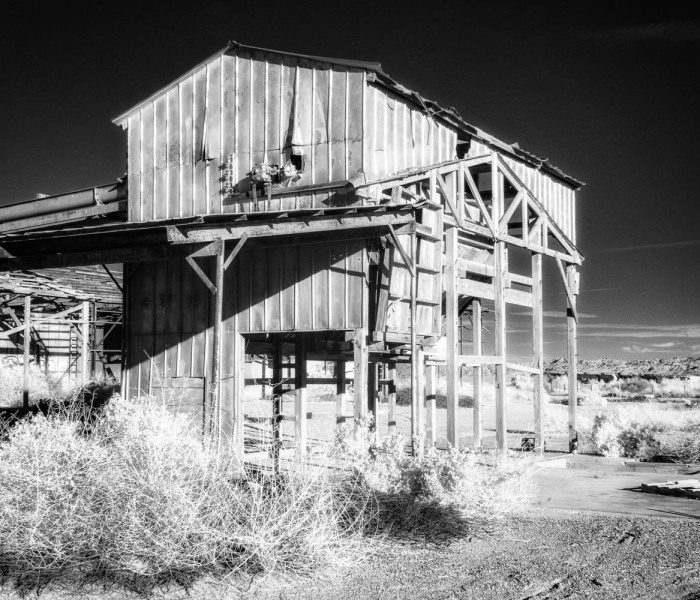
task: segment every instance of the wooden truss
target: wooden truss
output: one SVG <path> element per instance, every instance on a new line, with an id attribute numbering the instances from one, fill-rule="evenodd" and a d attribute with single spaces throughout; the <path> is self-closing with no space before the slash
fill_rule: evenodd
<path id="1" fill-rule="evenodd" d="M 447 439 L 454 446 L 459 445 L 458 426 L 458 371 L 461 366 L 473 367 L 475 400 L 473 444 L 480 448 L 482 438 L 480 396 L 483 366 L 493 364 L 496 374 L 496 395 L 497 447 L 505 452 L 507 448 L 506 404 L 505 394 L 507 369 L 534 375 L 535 447 L 543 453 L 543 383 L 544 373 L 542 287 L 542 259 L 549 256 L 558 266 L 567 300 L 566 308 L 569 357 L 569 434 L 571 451 L 576 449 L 576 344 L 578 316 L 576 306 L 578 288 L 576 268 L 583 259 L 573 243 L 540 201 L 496 151 L 488 155 L 474 157 L 416 170 L 358 187 L 357 193 L 369 202 L 434 206 L 442 209 L 444 256 L 443 290 L 445 299 L 444 328 L 447 344 L 445 354 L 423 353 L 412 344 L 415 376 L 413 380 L 415 433 L 422 433 L 425 419 L 422 397 L 434 394 L 429 385 L 424 393 L 421 385 L 426 358 L 433 365 L 442 362 L 446 364 L 448 406 Z M 506 303 L 532 308 L 533 347 L 531 364 L 518 364 L 507 359 L 507 340 Z M 495 309 L 494 356 L 483 356 L 481 345 L 481 312 L 483 300 L 493 301 Z M 460 354 L 458 350 L 458 331 L 460 314 L 471 304 L 474 326 L 474 347 L 472 356 Z M 508 247 L 524 248 L 532 253 L 532 269 L 530 277 L 512 273 L 508 269 Z M 477 177 L 490 179 L 490 185 L 479 187 Z M 427 381 L 434 381 L 433 366 L 428 366 Z M 427 422 L 434 422 L 428 399 Z M 405 251 L 401 251 L 404 261 L 409 264 Z"/>

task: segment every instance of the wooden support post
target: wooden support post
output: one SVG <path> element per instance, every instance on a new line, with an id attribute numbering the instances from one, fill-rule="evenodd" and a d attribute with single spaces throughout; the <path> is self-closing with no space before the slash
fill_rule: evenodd
<path id="1" fill-rule="evenodd" d="M 367 388 L 368 374 L 368 358 L 367 327 L 355 329 L 353 342 L 354 352 L 354 416 L 356 421 L 361 419 L 366 415 L 368 408 Z"/>
<path id="2" fill-rule="evenodd" d="M 417 395 L 416 422 L 415 432 L 417 452 L 417 456 L 423 456 L 425 447 L 426 433 L 426 418 L 425 395 L 425 353 L 421 348 L 417 348 L 417 376 L 416 381 L 418 394 Z"/>
<path id="3" fill-rule="evenodd" d="M 378 413 L 378 401 L 379 363 L 375 362 L 368 365 L 367 391 L 368 405 L 368 410 L 372 417 L 371 429 L 376 429 Z"/>
<path id="4" fill-rule="evenodd" d="M 85 385 L 88 381 L 90 377 L 89 368 L 89 356 L 90 352 L 89 343 L 90 313 L 90 301 L 82 301 L 82 321 L 81 344 L 80 362 L 81 366 L 81 384 Z M 151 391 L 149 386 L 149 393 Z"/>
<path id="5" fill-rule="evenodd" d="M 390 381 L 388 389 L 388 433 L 391 435 L 396 433 L 396 363 L 390 363 L 388 369 L 388 378 Z"/>
<path id="6" fill-rule="evenodd" d="M 275 473 L 279 473 L 279 458 L 281 446 L 281 431 L 280 431 L 282 415 L 282 345 L 278 339 L 273 344 L 272 388 L 273 393 L 272 400 L 272 416 L 271 420 L 272 438 L 272 448 L 273 468 Z"/>
<path id="7" fill-rule="evenodd" d="M 31 295 L 25 295 L 24 300 L 24 307 L 23 352 L 23 407 L 26 411 L 29 407 L 29 380 L 30 374 L 29 370 L 30 362 L 31 330 Z"/>
<path id="8" fill-rule="evenodd" d="M 222 418 L 220 396 L 221 368 L 221 339 L 223 308 L 223 299 L 224 287 L 223 283 L 224 273 L 223 263 L 224 265 L 223 242 L 219 241 L 218 252 L 214 255 L 216 274 L 215 272 L 214 309 L 213 313 L 211 361 L 210 379 L 207 386 L 207 397 L 205 407 L 205 436 L 210 436 L 218 442 L 220 438 L 219 431 Z"/>
<path id="9" fill-rule="evenodd" d="M 426 447 L 431 448 L 437 444 L 437 425 L 436 402 L 436 385 L 437 367 L 433 365 L 425 367 L 425 400 L 426 422 Z"/>
<path id="10" fill-rule="evenodd" d="M 130 388 L 131 384 L 129 372 L 130 370 L 128 367 L 130 363 L 129 355 L 130 351 L 128 340 L 129 336 L 128 332 L 130 323 L 128 314 L 129 310 L 130 282 L 130 277 L 129 264 L 123 264 L 123 271 L 122 309 L 121 346 L 121 362 L 120 366 L 121 372 L 121 394 L 126 398 L 130 398 Z"/>
<path id="11" fill-rule="evenodd" d="M 481 394 L 483 386 L 483 367 L 479 365 L 472 368 L 473 382 L 473 450 L 480 450 L 482 446 L 482 417 Z M 473 353 L 476 356 L 482 356 L 482 321 L 481 300 L 475 298 L 472 302 Z"/>
<path id="12" fill-rule="evenodd" d="M 533 353 L 533 366 L 539 371 L 534 377 L 534 421 L 535 451 L 542 456 L 544 452 L 544 432 L 543 428 L 545 404 L 544 399 L 544 341 L 542 275 L 542 253 L 533 253 L 531 258 L 532 266 L 532 297 L 533 305 L 532 309 Z"/>
<path id="13" fill-rule="evenodd" d="M 90 365 L 90 372 L 93 376 L 96 372 L 96 362 L 98 346 L 97 341 L 97 308 L 96 303 L 93 299 L 90 303 L 90 309 L 91 317 L 89 342 L 91 351 L 90 352 L 90 357 L 89 361 Z"/>
<path id="14" fill-rule="evenodd" d="M 335 364 L 336 392 L 336 420 L 339 424 L 342 418 L 346 416 L 346 384 L 345 361 L 336 361 Z"/>
<path id="15" fill-rule="evenodd" d="M 458 403 L 459 399 L 458 376 L 458 301 L 456 285 L 457 271 L 456 262 L 457 258 L 458 230 L 453 227 L 445 230 L 446 246 L 445 282 L 446 304 L 445 314 L 446 318 L 446 386 L 447 410 L 447 441 L 453 447 L 459 449 L 458 424 Z"/>
<path id="16" fill-rule="evenodd" d="M 508 263 L 505 242 L 496 240 L 494 244 L 494 280 L 493 278 L 495 314 L 494 339 L 495 356 L 501 356 L 502 360 L 495 368 L 496 382 L 496 448 L 505 454 L 507 450 L 506 399 L 507 370 L 505 364 L 507 355 L 506 340 L 506 313 L 505 290 L 507 283 Z M 494 152 L 492 166 L 492 199 L 493 221 L 499 229 L 504 225 L 499 225 L 503 212 L 503 177 L 498 167 L 499 161 Z"/>
<path id="17" fill-rule="evenodd" d="M 566 269 L 568 284 L 571 294 L 568 298 L 567 303 L 567 325 L 568 359 L 568 395 L 569 417 L 569 451 L 574 453 L 578 451 L 577 409 L 577 337 L 576 296 L 578 292 L 576 265 L 569 265 Z"/>
<path id="18" fill-rule="evenodd" d="M 306 347 L 306 341 L 305 334 L 297 332 L 295 340 L 295 387 L 296 391 L 295 396 L 295 438 L 298 457 L 303 459 L 307 451 L 307 372 Z"/>
<path id="19" fill-rule="evenodd" d="M 423 438 L 420 428 L 420 405 L 423 401 L 423 394 L 420 388 L 420 362 L 422 357 L 417 345 L 417 274 L 414 270 L 411 274 L 410 286 L 410 345 L 411 367 L 411 447 L 413 456 L 422 456 Z M 417 265 L 417 237 L 414 231 L 411 237 L 411 261 L 413 265 Z"/>
<path id="20" fill-rule="evenodd" d="M 234 344 L 233 405 L 233 438 L 232 443 L 234 451 L 242 460 L 244 456 L 244 418 L 243 399 L 245 388 L 245 340 L 238 332 L 237 318 L 234 314 L 232 318 L 235 324 Z"/>

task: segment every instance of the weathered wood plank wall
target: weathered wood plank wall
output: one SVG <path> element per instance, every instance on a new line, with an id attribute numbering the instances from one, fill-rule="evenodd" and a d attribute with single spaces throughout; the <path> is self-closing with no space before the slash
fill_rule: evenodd
<path id="1" fill-rule="evenodd" d="M 223 331 L 233 330 L 232 321 L 238 314 L 238 329 L 240 333 L 323 330 L 349 330 L 365 326 L 369 317 L 363 309 L 368 292 L 366 280 L 367 260 L 366 241 L 362 239 L 329 243 L 249 248 L 242 251 L 233 266 L 227 270 L 224 283 Z M 131 395 L 176 387 L 191 389 L 194 384 L 189 380 L 206 378 L 209 372 L 212 331 L 211 319 L 213 295 L 184 260 L 167 260 L 127 267 L 129 295 L 129 390 Z M 213 278 L 212 259 L 198 263 Z M 224 335 L 224 350 L 229 342 Z"/>

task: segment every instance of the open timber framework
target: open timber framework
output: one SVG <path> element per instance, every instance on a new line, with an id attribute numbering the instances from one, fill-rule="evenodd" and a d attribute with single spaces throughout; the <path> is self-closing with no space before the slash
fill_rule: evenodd
<path id="1" fill-rule="evenodd" d="M 390 429 L 394 423 L 396 364 L 408 361 L 411 368 L 411 430 L 415 454 L 436 443 L 435 394 L 439 364 L 446 366 L 447 428 L 443 438 L 458 447 L 459 369 L 472 369 L 474 388 L 474 447 L 482 446 L 481 391 L 484 366 L 493 365 L 496 383 L 496 446 L 507 449 L 507 371 L 525 372 L 534 378 L 533 409 L 535 448 L 543 453 L 543 345 L 542 260 L 555 262 L 566 298 L 569 377 L 569 438 L 572 451 L 577 445 L 576 406 L 577 268 L 583 260 L 576 247 L 576 192 L 582 184 L 548 163 L 465 122 L 454 109 L 445 109 L 389 78 L 379 64 L 296 55 L 232 43 L 114 120 L 128 134 L 128 172 L 114 184 L 0 208 L 0 270 L 7 272 L 123 264 L 123 283 L 108 269 L 123 301 L 123 389 L 128 396 L 159 391 L 176 392 L 178 409 L 195 415 L 204 433 L 245 452 L 244 394 L 246 356 L 262 356 L 271 364 L 270 453 L 280 454 L 283 392 L 294 391 L 295 447 L 303 455 L 307 448 L 307 360 L 334 361 L 338 395 L 345 398 L 345 363 L 353 364 L 353 417 L 377 411 L 378 391 L 388 390 Z M 507 304 L 532 309 L 532 359 L 524 365 L 508 359 Z M 484 354 L 483 319 L 486 312 L 493 315 L 493 354 Z M 509 270 L 509 253 L 527 253 L 530 270 L 525 274 Z M 31 325 L 15 315 L 27 341 Z M 471 324 L 471 341 L 465 336 L 465 315 Z M 338 402 L 338 418 L 344 418 L 345 402 Z"/>

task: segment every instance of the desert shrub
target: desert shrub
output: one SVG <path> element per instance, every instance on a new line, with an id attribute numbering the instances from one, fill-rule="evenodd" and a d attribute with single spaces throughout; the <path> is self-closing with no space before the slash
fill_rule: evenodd
<path id="1" fill-rule="evenodd" d="M 607 405 L 607 400 L 594 389 L 587 387 L 579 386 L 577 393 L 577 405 L 582 406 L 603 406 Z"/>
<path id="2" fill-rule="evenodd" d="M 531 497 L 533 491 L 532 478 L 533 469 L 531 460 L 517 458 L 489 459 L 483 455 L 451 449 L 444 451 L 433 448 L 427 449 L 422 457 L 412 457 L 405 452 L 406 442 L 402 435 L 395 434 L 379 442 L 363 424 L 353 430 L 346 427 L 340 429 L 336 444 L 341 454 L 349 458 L 348 462 L 358 482 L 376 492 L 378 505 L 377 517 L 379 529 L 422 531 L 444 528 L 458 530 L 466 523 L 476 520 L 501 518 L 524 507 Z"/>
<path id="3" fill-rule="evenodd" d="M 20 365 L 0 366 L 0 407 L 14 408 L 23 406 L 23 398 L 24 366 Z M 50 400 L 56 400 L 64 396 L 63 390 L 34 363 L 30 363 L 28 383 L 30 401 L 34 402 Z"/>
<path id="4" fill-rule="evenodd" d="M 687 463 L 700 463 L 700 427 L 694 426 L 683 429 L 679 429 L 674 431 L 664 439 L 662 446 L 664 454 L 671 456 L 678 462 Z"/>
<path id="5" fill-rule="evenodd" d="M 373 517 L 373 493 L 364 485 L 296 464 L 283 474 L 257 480 L 244 476 L 238 458 L 213 445 L 203 444 L 196 425 L 183 415 L 174 415 L 162 404 L 146 398 L 131 402 L 115 397 L 93 421 L 86 422 L 80 410 L 62 408 L 24 420 L 11 430 L 0 449 L 0 575 L 30 589 L 51 581 L 81 582 L 96 579 L 144 592 L 164 583 L 177 582 L 184 585 L 205 574 L 228 577 L 241 573 L 278 572 L 304 574 L 319 568 L 345 565 L 361 559 L 360 545 Z"/>
<path id="6" fill-rule="evenodd" d="M 606 456 L 631 458 L 639 460 L 649 460 L 660 453 L 661 449 L 658 434 L 661 430 L 661 425 L 649 420 L 635 418 L 624 412 L 616 410 L 605 413 L 600 413 L 594 417 L 591 429 L 589 434 L 594 450 Z"/>
<path id="7" fill-rule="evenodd" d="M 650 383 L 646 380 L 638 378 L 633 379 L 628 379 L 623 381 L 620 385 L 620 390 L 629 395 L 644 395 L 651 392 L 651 388 Z"/>

